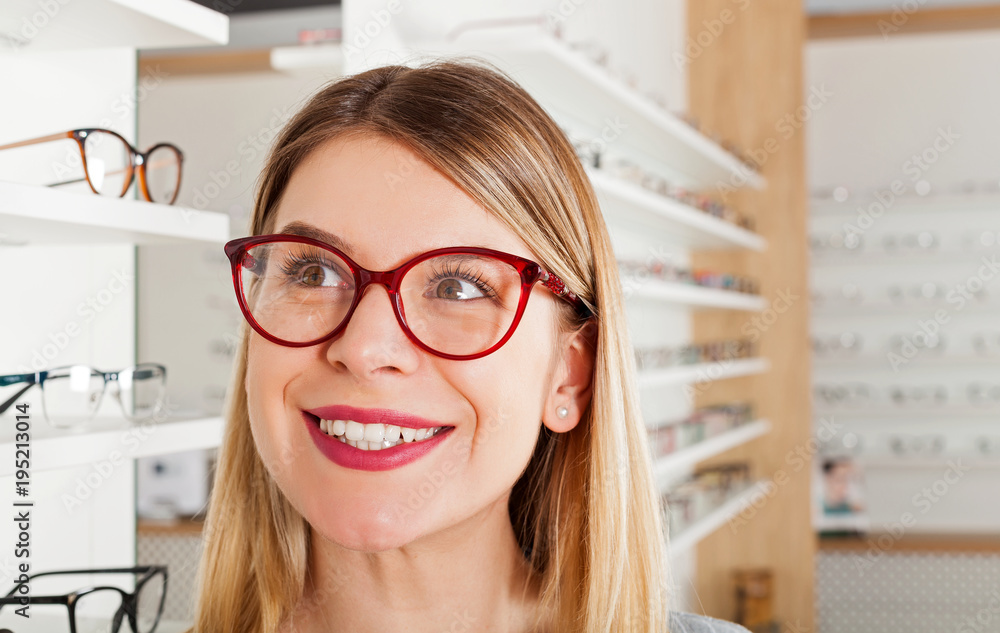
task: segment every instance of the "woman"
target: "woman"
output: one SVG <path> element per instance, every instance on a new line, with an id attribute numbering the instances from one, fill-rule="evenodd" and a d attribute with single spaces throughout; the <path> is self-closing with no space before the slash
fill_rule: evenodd
<path id="1" fill-rule="evenodd" d="M 195 632 L 433 631 L 667 631 L 666 568 L 658 497 L 653 485 L 614 255 L 594 194 L 574 151 L 556 125 L 523 90 L 497 73 L 472 64 L 441 63 L 418 69 L 387 66 L 325 86 L 293 119 L 276 140 L 259 184 L 250 237 L 227 244 L 241 306 L 251 326 L 244 331 L 207 528 Z M 669 630 L 697 630 L 712 620 L 674 615 Z"/>

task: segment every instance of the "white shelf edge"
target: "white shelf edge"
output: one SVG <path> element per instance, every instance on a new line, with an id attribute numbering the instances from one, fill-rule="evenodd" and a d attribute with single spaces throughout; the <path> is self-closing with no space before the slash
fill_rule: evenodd
<path id="1" fill-rule="evenodd" d="M 35 33 L 13 46 L 0 49 L 0 58 L 18 54 L 22 50 L 29 52 L 71 52 L 88 49 L 120 47 L 138 49 L 178 48 L 223 45 L 229 43 L 229 18 L 222 13 L 188 0 L 76 0 L 72 2 L 60 0 L 54 14 L 49 13 L 44 25 L 36 24 Z M 38 3 L 25 0 L 5 0 L 0 6 L 0 29 L 18 33 L 23 22 L 36 19 L 40 11 Z"/>
<path id="2" fill-rule="evenodd" d="M 625 287 L 626 299 L 632 296 L 639 299 L 669 302 L 704 309 L 725 309 L 756 312 L 763 311 L 767 306 L 766 300 L 761 296 L 721 289 L 697 286 L 693 284 L 648 280 L 633 288 Z"/>
<path id="3" fill-rule="evenodd" d="M 936 406 L 932 407 L 926 406 L 859 408 L 845 407 L 841 408 L 819 407 L 814 404 L 813 409 L 814 418 L 823 418 L 876 423 L 906 422 L 917 420 L 947 419 L 950 425 L 961 422 L 963 417 L 979 421 L 983 419 L 996 419 L 1000 414 L 1000 406 L 974 408 L 966 405 L 960 407 Z"/>
<path id="4" fill-rule="evenodd" d="M 934 194 L 925 196 L 912 195 L 897 197 L 893 203 L 889 213 L 894 214 L 904 212 L 949 212 L 985 210 L 990 211 L 1000 210 L 1000 193 L 994 191 L 965 194 L 955 193 Z M 843 202 L 827 199 L 811 197 L 808 202 L 810 214 L 815 213 L 821 216 L 856 216 L 859 208 L 866 208 L 876 200 L 873 196 L 848 199 Z"/>
<path id="5" fill-rule="evenodd" d="M 223 243 L 229 239 L 229 218 L 227 214 L 123 198 L 115 198 L 88 193 L 61 191 L 54 188 L 0 181 L 0 244 L 107 243 L 162 243 L 195 242 Z"/>
<path id="6" fill-rule="evenodd" d="M 772 425 L 767 419 L 758 419 L 676 451 L 654 461 L 654 474 L 658 488 L 661 493 L 698 463 L 706 459 L 716 456 L 768 433 Z"/>
<path id="7" fill-rule="evenodd" d="M 897 457 L 885 454 L 866 455 L 862 454 L 852 458 L 865 468 L 880 469 L 902 469 L 906 468 L 925 469 L 942 469 L 947 468 L 948 464 L 960 460 L 962 465 L 974 470 L 1000 470 L 1000 459 L 986 459 L 979 455 L 960 455 L 950 454 L 942 455 L 935 458 L 921 457 Z"/>
<path id="8" fill-rule="evenodd" d="M 638 381 L 640 388 L 671 385 L 698 384 L 731 378 L 764 373 L 770 369 L 770 362 L 765 358 L 752 358 L 702 363 L 676 367 L 639 371 Z"/>
<path id="9" fill-rule="evenodd" d="M 539 63 L 539 56 L 558 66 L 557 77 L 569 78 L 601 95 L 605 95 L 614 105 L 609 109 L 631 122 L 640 141 L 628 143 L 635 151 L 670 167 L 675 174 L 685 173 L 687 182 L 682 184 L 691 188 L 712 188 L 725 178 L 730 185 L 735 175 L 752 187 L 762 190 L 766 185 L 765 179 L 715 142 L 674 115 L 634 90 L 550 35 L 541 31 L 523 32 L 516 39 L 508 32 L 489 31 L 470 29 L 446 48 L 450 52 L 485 54 L 503 62 L 515 61 L 513 65 L 503 64 L 516 80 L 525 85 L 543 105 L 549 104 L 557 111 L 579 110 L 580 104 L 591 100 L 574 100 L 572 96 L 557 95 L 565 101 L 555 104 L 537 89 L 550 83 L 544 76 L 543 63 Z M 685 148 L 691 155 L 685 165 L 673 164 L 655 157 L 657 150 L 671 141 Z M 526 73 L 541 73 L 541 76 L 524 77 Z M 517 62 L 524 56 L 531 58 L 531 63 L 524 61 Z M 598 119 L 602 118 L 595 106 L 587 105 L 595 110 Z M 684 172 L 685 167 L 694 171 Z"/>
<path id="10" fill-rule="evenodd" d="M 48 427 L 43 430 L 32 429 L 30 447 L 30 468 L 33 472 L 88 465 L 106 461 L 111 462 L 172 453 L 217 447 L 221 442 L 224 422 L 221 416 L 188 420 L 169 420 L 161 422 L 129 424 L 123 419 L 108 424 L 104 423 L 96 430 L 80 432 L 62 431 Z M 14 474 L 14 428 L 11 424 L 0 441 L 0 477 Z M 48 425 L 40 416 L 33 415 L 32 426 Z"/>
<path id="11" fill-rule="evenodd" d="M 765 482 L 756 482 L 742 492 L 725 502 L 676 536 L 669 539 L 668 550 L 671 557 L 679 555 L 694 547 L 697 543 L 712 533 L 740 512 L 753 495 L 759 492 L 763 492 Z"/>
<path id="12" fill-rule="evenodd" d="M 46 612 L 31 610 L 31 616 L 22 623 L 17 623 L 17 633 L 51 633 L 55 631 L 67 631 L 67 614 L 63 608 L 56 606 L 54 609 L 44 604 L 43 609 L 47 607 L 52 611 Z M 189 623 L 172 620 L 161 620 L 156 627 L 156 633 L 183 633 L 192 627 L 194 623 Z M 101 630 L 93 629 L 78 622 L 79 630 Z M 121 627 L 120 631 L 129 630 L 127 622 Z M 170 591 L 177 591 L 172 586 Z M 87 625 L 92 622 L 88 618 Z M 107 629 L 107 624 L 102 628 Z"/>
<path id="13" fill-rule="evenodd" d="M 648 191 L 639 186 L 604 173 L 596 169 L 588 169 L 587 173 L 598 197 L 602 199 L 605 215 L 611 219 L 626 206 L 635 210 L 627 214 L 635 220 L 649 224 L 659 224 L 675 235 L 695 248 L 705 250 L 741 248 L 759 252 L 766 250 L 768 242 L 758 234 L 659 194 Z"/>

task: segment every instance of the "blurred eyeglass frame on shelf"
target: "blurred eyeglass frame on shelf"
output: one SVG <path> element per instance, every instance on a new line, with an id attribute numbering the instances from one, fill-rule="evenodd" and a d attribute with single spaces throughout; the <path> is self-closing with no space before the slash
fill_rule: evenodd
<path id="1" fill-rule="evenodd" d="M 138 175 L 139 191 L 146 201 L 171 205 L 176 201 L 180 189 L 183 154 L 175 145 L 168 143 L 157 143 L 144 152 L 139 151 L 117 132 L 101 128 L 82 128 L 2 145 L 0 150 L 11 149 L 67 139 L 74 140 L 79 150 L 83 168 L 83 177 L 49 184 L 50 187 L 74 184 L 85 180 L 93 193 L 122 198 Z M 163 185 L 162 191 L 158 186 L 161 180 Z"/>
<path id="2" fill-rule="evenodd" d="M 96 413 L 110 382 L 115 384 L 114 396 L 127 420 L 134 422 L 150 419 L 162 410 L 165 400 L 166 367 L 152 363 L 144 363 L 116 371 L 106 372 L 84 365 L 66 366 L 36 373 L 6 375 L 0 376 L 0 387 L 24 384 L 26 385 L 0 405 L 0 415 L 6 411 L 33 386 L 38 385 L 42 390 L 42 403 L 45 416 L 49 423 L 56 428 L 74 428 L 89 421 Z M 137 398 L 139 385 L 153 392 L 144 392 L 141 403 Z"/>

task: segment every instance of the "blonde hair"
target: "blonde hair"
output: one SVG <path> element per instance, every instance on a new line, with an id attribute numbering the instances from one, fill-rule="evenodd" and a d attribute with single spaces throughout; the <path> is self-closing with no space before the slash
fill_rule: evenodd
<path id="1" fill-rule="evenodd" d="M 476 63 L 450 61 L 413 68 L 398 66 L 378 68 L 328 84 L 291 119 L 274 143 L 258 185 L 251 229 L 254 235 L 273 231 L 273 214 L 294 170 L 312 150 L 340 134 L 376 134 L 408 146 L 493 214 L 525 242 L 543 266 L 555 272 L 591 309 L 597 333 L 592 399 L 579 424 L 568 433 L 553 433 L 543 426 L 531 461 L 511 491 L 509 510 L 517 539 L 541 582 L 541 611 L 552 615 L 559 631 L 587 633 L 607 632 L 662 633 L 667 630 L 667 570 L 661 502 L 655 488 L 638 397 L 616 260 L 597 200 L 575 152 L 558 126 L 525 91 L 499 72 Z M 309 547 L 307 524 L 280 491 L 257 453 L 250 433 L 245 384 L 248 329 L 244 324 L 206 530 L 194 631 L 198 633 L 273 633 L 299 603 L 304 587 Z M 567 331 L 585 325 L 565 311 L 560 326 Z"/>

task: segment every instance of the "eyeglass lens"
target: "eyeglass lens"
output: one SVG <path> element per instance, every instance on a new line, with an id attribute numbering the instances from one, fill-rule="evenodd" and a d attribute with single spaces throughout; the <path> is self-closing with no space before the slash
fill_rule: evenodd
<path id="1" fill-rule="evenodd" d="M 168 204 L 173 202 L 177 194 L 180 182 L 181 158 L 177 150 L 170 146 L 161 145 L 152 150 L 145 160 L 145 169 L 146 187 L 152 202 Z"/>
<path id="2" fill-rule="evenodd" d="M 71 427 L 87 422 L 96 412 L 106 388 L 104 376 L 100 371 L 83 365 L 52 369 L 42 385 L 44 413 L 53 425 L 60 427 Z M 125 416 L 131 420 L 145 419 L 155 414 L 162 403 L 165 386 L 165 373 L 156 365 L 140 365 L 120 371 L 112 388 L 123 409 Z"/>
<path id="3" fill-rule="evenodd" d="M 130 179 L 133 174 L 130 148 L 119 136 L 96 130 L 88 132 L 83 141 L 87 172 L 91 185 L 99 194 L 119 197 L 123 195 L 130 183 Z M 175 199 L 180 181 L 181 157 L 176 148 L 169 145 L 159 145 L 151 150 L 144 163 L 146 189 L 152 202 L 169 204 Z"/>
<path id="4" fill-rule="evenodd" d="M 111 589 L 100 589 L 81 595 L 75 603 L 75 620 L 77 633 L 122 633 L 129 630 L 129 625 L 122 609 L 123 598 L 121 592 Z"/>
<path id="5" fill-rule="evenodd" d="M 131 152 L 129 147 L 122 139 L 115 135 L 99 131 L 90 131 L 83 141 L 87 172 L 91 185 L 99 194 L 120 197 L 129 183 L 131 172 Z"/>
<path id="6" fill-rule="evenodd" d="M 156 573 L 146 581 L 139 590 L 137 595 L 136 612 L 137 633 L 150 633 L 154 630 L 160 616 L 166 589 L 165 576 L 161 573 Z"/>
<path id="7" fill-rule="evenodd" d="M 404 319 L 412 334 L 427 347 L 445 354 L 470 355 L 485 351 L 500 341 L 512 326 L 521 297 L 521 277 L 517 269 L 510 264 L 488 256 L 462 253 L 442 255 L 422 261 L 407 271 L 401 282 L 399 291 Z M 355 280 L 349 264 L 333 252 L 311 245 L 292 242 L 276 242 L 250 247 L 241 267 L 241 280 L 247 306 L 257 324 L 270 335 L 287 342 L 304 343 L 319 339 L 338 328 L 345 319 L 356 294 Z"/>

